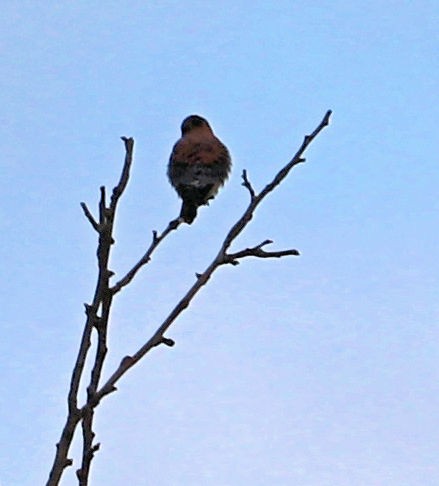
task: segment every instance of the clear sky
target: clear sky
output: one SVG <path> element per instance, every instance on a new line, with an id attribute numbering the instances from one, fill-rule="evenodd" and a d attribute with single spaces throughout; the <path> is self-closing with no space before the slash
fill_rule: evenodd
<path id="1" fill-rule="evenodd" d="M 320 1 L 201 0 L 185 1 L 3 1 L 0 25 L 1 72 L 0 83 L 1 269 L 0 414 L 0 486 L 34 486 L 46 480 L 66 412 L 66 391 L 84 320 L 83 303 L 90 301 L 94 287 L 96 236 L 80 211 L 80 200 L 95 210 L 99 185 L 113 186 L 123 161 L 121 134 L 136 138 L 136 154 L 131 181 L 120 207 L 112 269 L 121 276 L 150 244 L 152 229 L 162 230 L 177 213 L 181 204 L 166 178 L 166 163 L 183 117 L 195 113 L 205 116 L 232 153 L 234 166 L 228 185 L 192 226 L 181 227 L 156 253 L 151 263 L 116 300 L 110 334 L 110 355 L 105 375 L 143 343 L 214 256 L 228 228 L 239 217 L 249 198 L 239 178 L 244 167 L 256 188 L 261 188 L 289 158 L 330 107 L 334 120 L 309 149 L 307 159 L 266 202 L 233 248 L 237 250 L 271 238 L 275 249 L 298 248 L 303 256 L 284 260 L 246 260 L 238 267 L 222 268 L 167 335 L 177 341 L 174 348 L 159 347 L 120 382 L 118 392 L 105 399 L 97 414 L 96 433 L 102 446 L 93 463 L 92 485 L 217 486 L 431 486 L 439 484 L 438 193 L 438 9 L 433 0 L 351 2 L 346 0 Z M 69 468 L 62 485 L 75 485 L 74 468 Z"/>

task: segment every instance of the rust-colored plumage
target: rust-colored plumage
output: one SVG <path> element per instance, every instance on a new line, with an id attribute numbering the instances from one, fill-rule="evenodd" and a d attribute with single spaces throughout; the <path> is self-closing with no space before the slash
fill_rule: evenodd
<path id="1" fill-rule="evenodd" d="M 186 223 L 191 224 L 197 215 L 197 210 L 199 206 L 207 204 L 209 200 L 214 198 L 219 189 L 227 179 L 231 166 L 231 159 L 228 151 L 224 144 L 215 136 L 208 122 L 203 118 L 197 115 L 191 115 L 182 122 L 181 128 L 182 136 L 173 147 L 168 166 L 168 176 L 171 183 L 183 201 L 180 216 Z"/>

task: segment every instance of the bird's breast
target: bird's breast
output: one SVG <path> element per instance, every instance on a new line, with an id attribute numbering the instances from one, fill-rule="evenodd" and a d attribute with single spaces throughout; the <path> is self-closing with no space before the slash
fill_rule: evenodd
<path id="1" fill-rule="evenodd" d="M 174 153 L 176 162 L 183 162 L 190 165 L 199 163 L 208 165 L 216 163 L 221 156 L 221 148 L 213 142 L 208 142 L 201 142 L 186 144 Z"/>

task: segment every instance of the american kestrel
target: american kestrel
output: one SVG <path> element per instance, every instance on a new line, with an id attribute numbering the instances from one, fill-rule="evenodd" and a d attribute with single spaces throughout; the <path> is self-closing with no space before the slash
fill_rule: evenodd
<path id="1" fill-rule="evenodd" d="M 197 115 L 191 115 L 184 119 L 181 126 L 181 137 L 173 147 L 168 166 L 168 176 L 171 183 L 183 201 L 180 216 L 186 223 L 191 224 L 197 215 L 197 210 L 199 206 L 208 204 L 209 200 L 214 198 L 219 189 L 225 182 L 229 174 L 231 166 L 231 159 L 227 148 L 214 134 L 208 122 L 203 118 Z"/>

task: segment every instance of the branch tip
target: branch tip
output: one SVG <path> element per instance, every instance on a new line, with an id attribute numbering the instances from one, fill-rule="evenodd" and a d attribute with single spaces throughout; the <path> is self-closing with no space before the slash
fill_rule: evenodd
<path id="1" fill-rule="evenodd" d="M 134 145 L 134 140 L 132 137 L 120 136 L 121 140 L 124 142 L 126 150 L 131 152 Z"/>
<path id="2" fill-rule="evenodd" d="M 92 446 L 91 451 L 92 454 L 98 451 L 99 451 L 101 445 L 100 443 L 96 443 L 96 444 Z"/>
<path id="3" fill-rule="evenodd" d="M 175 341 L 171 339 L 167 338 L 163 336 L 155 336 L 152 338 L 152 342 L 151 346 L 154 347 L 156 347 L 162 344 L 163 344 L 169 347 L 173 347 L 175 345 Z"/>
<path id="4" fill-rule="evenodd" d="M 86 204 L 87 203 L 81 202 L 80 205 L 82 209 L 85 216 L 90 223 L 93 228 L 96 232 L 99 232 L 99 225 L 95 219 L 91 212 L 88 208 Z"/>
<path id="5" fill-rule="evenodd" d="M 272 244 L 273 244 L 273 240 L 268 239 L 264 241 L 255 247 L 256 248 L 263 248 L 261 247 L 266 246 Z"/>
<path id="6" fill-rule="evenodd" d="M 248 178 L 246 169 L 244 169 L 241 177 L 243 181 L 241 185 L 245 187 L 249 192 L 250 194 L 251 200 L 254 200 L 255 196 L 255 192 Z"/>
<path id="7" fill-rule="evenodd" d="M 167 338 L 163 336 L 161 342 L 163 344 L 169 347 L 173 347 L 175 345 L 175 341 L 169 338 Z"/>

